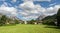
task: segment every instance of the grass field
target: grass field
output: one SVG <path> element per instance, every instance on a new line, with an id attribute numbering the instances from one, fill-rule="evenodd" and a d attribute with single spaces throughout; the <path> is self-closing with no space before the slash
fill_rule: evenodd
<path id="1" fill-rule="evenodd" d="M 0 33 L 60 33 L 60 29 L 54 28 L 56 26 L 49 26 L 49 27 L 46 25 L 33 25 L 27 24 L 29 25 L 20 24 L 16 24 L 18 25 L 10 26 L 1 26 L 0 29 Z"/>

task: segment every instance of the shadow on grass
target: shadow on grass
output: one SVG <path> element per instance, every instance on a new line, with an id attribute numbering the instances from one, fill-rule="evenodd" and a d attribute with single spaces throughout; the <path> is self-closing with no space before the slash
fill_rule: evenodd
<path id="1" fill-rule="evenodd" d="M 5 26 L 16 26 L 16 24 L 8 24 L 4 25 L 0 25 L 0 27 Z"/>
<path id="2" fill-rule="evenodd" d="M 56 26 L 48 25 L 44 27 L 47 28 L 51 28 L 56 29 L 60 29 L 60 26 Z"/>

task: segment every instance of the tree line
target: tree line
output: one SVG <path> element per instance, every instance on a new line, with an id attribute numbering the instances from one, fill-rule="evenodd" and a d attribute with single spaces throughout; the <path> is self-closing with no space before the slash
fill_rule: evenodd
<path id="1" fill-rule="evenodd" d="M 11 25 L 15 24 L 19 24 L 20 22 L 20 20 L 15 18 L 10 18 L 5 15 L 0 14 L 0 26 L 7 25 L 11 24 Z"/>

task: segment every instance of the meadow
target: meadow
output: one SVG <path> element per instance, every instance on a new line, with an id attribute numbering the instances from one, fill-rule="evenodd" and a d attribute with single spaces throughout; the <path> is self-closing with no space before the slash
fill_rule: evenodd
<path id="1" fill-rule="evenodd" d="M 18 25 L 8 26 L 0 26 L 0 33 L 60 33 L 60 29 L 56 28 L 56 26 L 52 26 L 44 25 L 40 24 L 42 25 L 37 25 L 25 24 L 16 24 Z"/>

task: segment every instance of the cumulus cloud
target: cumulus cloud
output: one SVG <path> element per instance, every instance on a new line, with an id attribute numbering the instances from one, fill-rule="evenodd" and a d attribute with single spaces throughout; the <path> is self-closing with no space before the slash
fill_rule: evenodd
<path id="1" fill-rule="evenodd" d="M 35 19 L 39 16 L 29 16 L 27 17 L 23 17 L 23 19 L 28 20 Z"/>
<path id="2" fill-rule="evenodd" d="M 37 4 L 36 6 L 33 2 L 29 1 L 27 2 L 25 2 L 19 5 L 20 8 L 27 12 L 32 13 L 39 13 L 40 11 L 44 12 L 46 10 L 44 8 Z M 43 9 L 44 9 L 44 10 L 43 11 Z"/>
<path id="3" fill-rule="evenodd" d="M 58 10 L 60 7 L 60 5 L 54 5 L 56 6 L 47 8 L 45 12 L 43 12 L 47 15 L 51 15 L 56 14 Z"/>
<path id="4" fill-rule="evenodd" d="M 57 4 L 55 3 L 51 4 L 48 6 L 52 6 Z"/>
<path id="5" fill-rule="evenodd" d="M 45 8 L 38 4 L 34 4 L 33 1 L 51 1 L 51 0 L 23 0 L 24 2 L 20 4 L 19 6 L 16 6 L 16 7 L 10 7 L 8 6 L 9 5 L 11 6 L 11 4 L 8 4 L 5 1 L 4 4 L 1 5 L 1 7 L 0 7 L 0 13 L 6 14 L 7 15 L 7 14 L 12 16 L 19 16 L 19 15 L 24 17 L 21 18 L 25 19 L 26 21 L 27 19 L 29 20 L 29 19 L 35 19 L 35 18 L 38 18 L 39 16 L 43 16 L 44 15 L 44 18 L 45 16 L 52 15 L 57 13 L 58 8 L 60 8 L 60 5 L 55 5 L 55 3 L 50 5 L 50 7 L 47 8 Z M 12 2 L 16 2 L 17 0 L 12 0 Z M 52 7 L 52 5 L 55 5 L 55 6 Z M 18 8 L 20 8 L 20 12 Z M 19 11 L 19 12 L 18 11 Z M 18 15 L 17 15 L 18 14 Z"/>
<path id="6" fill-rule="evenodd" d="M 22 14 L 24 17 L 29 18 L 36 18 L 40 15 L 42 15 L 41 12 L 42 14 L 45 10 L 46 12 L 45 8 L 44 8 L 37 4 L 36 6 L 33 2 L 30 1 L 26 1 L 28 2 L 25 2 L 19 5 L 19 6 L 23 11 L 19 13 Z"/>
<path id="7" fill-rule="evenodd" d="M 17 9 L 13 7 L 8 7 L 7 3 L 5 3 L 1 5 L 0 8 L 0 13 L 7 15 L 12 15 L 16 16 L 17 12 Z"/>
<path id="8" fill-rule="evenodd" d="M 38 16 L 46 15 L 43 17 L 50 15 L 56 14 L 58 9 L 59 7 L 60 9 L 60 5 L 56 5 L 53 7 L 51 7 L 45 8 L 40 5 L 36 4 L 36 5 L 32 2 L 30 1 L 26 1 L 28 2 L 25 2 L 19 5 L 19 7 L 24 11 L 19 13 L 21 14 L 25 17 L 24 18 L 26 17 L 27 19 L 36 18 L 38 18 Z M 35 16 L 36 16 L 37 17 L 35 17 Z"/>
<path id="9" fill-rule="evenodd" d="M 9 13 L 13 15 L 16 15 L 16 9 L 13 7 L 0 7 L 0 12 L 4 14 L 9 14 Z"/>
<path id="10" fill-rule="evenodd" d="M 20 15 L 27 16 L 29 14 L 26 12 L 21 11 L 23 12 L 19 12 Z"/>

